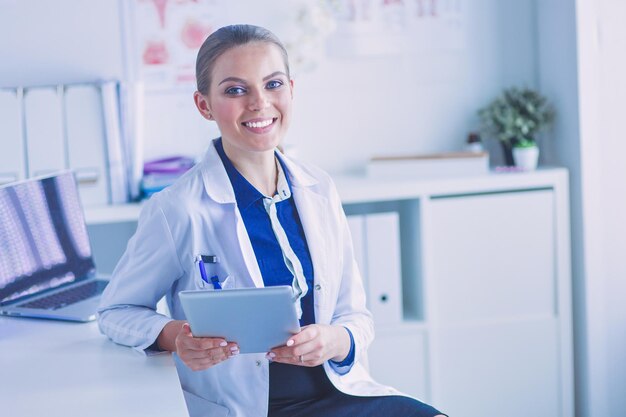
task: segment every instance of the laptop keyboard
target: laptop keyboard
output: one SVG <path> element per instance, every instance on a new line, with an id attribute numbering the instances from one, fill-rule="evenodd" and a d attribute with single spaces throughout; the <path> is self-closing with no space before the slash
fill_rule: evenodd
<path id="1" fill-rule="evenodd" d="M 20 307 L 54 310 L 86 299 L 101 293 L 107 284 L 107 281 L 95 280 L 66 290 L 43 297 L 21 305 Z"/>

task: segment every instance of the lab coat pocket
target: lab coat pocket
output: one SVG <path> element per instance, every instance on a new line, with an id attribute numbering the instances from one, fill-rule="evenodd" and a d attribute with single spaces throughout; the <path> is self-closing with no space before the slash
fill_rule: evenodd
<path id="1" fill-rule="evenodd" d="M 220 285 L 221 289 L 235 288 L 235 278 L 229 275 L 210 275 L 208 283 L 198 274 L 194 281 L 196 289 L 203 290 L 214 290 L 216 289 L 213 283 L 210 278 L 216 276 Z"/>
<path id="2" fill-rule="evenodd" d="M 230 276 L 220 262 L 210 263 L 204 263 L 204 268 L 206 280 L 203 278 L 198 261 L 195 261 L 194 266 L 194 285 L 196 289 L 203 290 L 211 290 L 215 289 L 214 280 L 217 280 L 221 288 L 230 288 L 234 287 L 234 277 Z"/>
<path id="3" fill-rule="evenodd" d="M 183 389 L 184 396 L 190 417 L 225 417 L 229 415 L 229 409 L 216 403 L 210 401 L 203 398 Z"/>

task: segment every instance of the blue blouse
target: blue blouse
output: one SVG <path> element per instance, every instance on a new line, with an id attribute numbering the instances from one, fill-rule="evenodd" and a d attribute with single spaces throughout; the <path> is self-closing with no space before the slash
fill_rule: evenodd
<path id="1" fill-rule="evenodd" d="M 264 195 L 260 192 L 240 174 L 226 155 L 220 138 L 215 143 L 216 149 L 224 165 L 234 191 L 238 208 L 243 220 L 255 254 L 265 286 L 286 285 L 291 286 L 294 277 L 286 265 L 281 248 L 272 228 L 269 216 L 263 203 Z M 309 289 L 306 294 L 301 300 L 302 314 L 299 325 L 303 326 L 315 323 L 314 308 L 314 273 L 313 266 L 302 224 L 293 198 L 289 198 L 276 203 L 278 219 L 287 236 L 289 244 L 301 263 L 307 285 Z M 340 367 L 351 365 L 354 360 L 355 353 L 353 336 L 348 329 L 351 343 L 350 351 L 347 357 L 341 362 L 334 363 Z M 287 170 L 283 162 L 277 158 L 284 172 L 289 189 L 291 190 L 291 184 Z"/>

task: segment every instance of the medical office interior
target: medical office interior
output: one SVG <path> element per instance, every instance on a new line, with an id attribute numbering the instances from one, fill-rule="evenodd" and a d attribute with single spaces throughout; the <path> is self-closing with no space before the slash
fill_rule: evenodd
<path id="1" fill-rule="evenodd" d="M 328 171 L 336 181 L 352 231 L 357 260 L 362 272 L 378 335 L 367 356 L 373 378 L 434 404 L 452 416 L 626 416 L 626 307 L 622 300 L 626 291 L 626 197 L 624 190 L 626 144 L 622 125 L 626 92 L 626 2 L 619 0 L 236 0 L 0 0 L 0 178 L 6 183 L 61 169 L 75 169 L 97 271 L 110 275 L 136 227 L 142 198 L 173 179 L 158 170 L 170 156 L 191 164 L 220 132 L 199 115 L 193 104 L 195 55 L 204 38 L 219 26 L 248 22 L 272 29 L 288 46 L 294 79 L 294 118 L 282 150 Z M 13 363 L 0 382 L 0 402 L 21 416 L 43 409 L 56 416 L 70 399 L 84 415 L 180 415 L 185 409 L 172 361 L 166 354 L 147 358 L 105 339 L 93 323 L 79 324 L 0 317 L 1 363 Z M 553 125 L 539 136 L 539 166 L 535 171 L 506 167 L 499 142 L 482 131 L 478 112 L 509 87 L 534 89 L 546 97 L 556 111 Z M 455 157 L 452 153 L 468 151 L 468 134 L 479 133 L 485 153 Z"/>

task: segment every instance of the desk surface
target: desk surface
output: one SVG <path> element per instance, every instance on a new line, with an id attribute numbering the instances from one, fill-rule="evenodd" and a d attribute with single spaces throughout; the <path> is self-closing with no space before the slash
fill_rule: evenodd
<path id="1" fill-rule="evenodd" d="M 3 416 L 39 416 L 59 417 L 88 416 L 92 417 L 131 416 L 187 416 L 187 411 L 175 368 L 171 356 L 166 354 L 147 357 L 129 348 L 116 345 L 100 334 L 96 322 L 84 324 L 17 318 L 0 318 L 0 361 L 1 365 L 0 400 Z"/>

